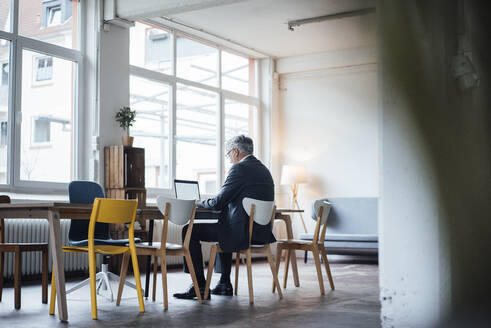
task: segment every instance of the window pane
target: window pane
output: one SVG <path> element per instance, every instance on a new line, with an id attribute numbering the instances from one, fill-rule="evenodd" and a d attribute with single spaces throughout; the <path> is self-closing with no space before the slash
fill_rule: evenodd
<path id="1" fill-rule="evenodd" d="M 217 71 L 218 51 L 217 49 L 192 40 L 184 36 L 177 35 L 176 41 L 177 49 L 177 75 L 178 77 L 205 84 L 215 86 L 217 86 Z"/>
<path id="2" fill-rule="evenodd" d="M 5 40 L 0 40 L 0 64 L 2 77 L 0 83 L 0 184 L 5 184 L 7 181 L 7 166 L 8 158 L 7 160 L 8 148 L 8 122 L 9 102 L 8 104 L 9 96 L 9 69 L 10 47 L 10 42 Z"/>
<path id="3" fill-rule="evenodd" d="M 73 126 L 74 88 L 75 64 L 70 61 L 52 57 L 47 58 L 36 52 L 22 50 L 22 80 L 21 109 L 22 113 L 21 134 L 21 151 L 20 176 L 21 180 L 27 180 L 57 182 L 69 182 L 73 177 Z M 51 79 L 46 83 L 35 81 L 40 67 L 44 68 L 51 67 Z M 39 63 L 39 57 L 44 58 L 42 66 Z"/>
<path id="4" fill-rule="evenodd" d="M 254 95 L 253 80 L 250 76 L 253 73 L 249 70 L 254 67 L 250 65 L 250 60 L 246 58 L 222 51 L 222 88 L 239 93 L 250 95 Z"/>
<path id="5" fill-rule="evenodd" d="M 73 49 L 78 49 L 78 17 L 77 17 L 79 2 L 70 0 L 53 0 L 49 1 L 41 0 L 21 0 L 19 3 L 19 34 L 42 41 Z"/>
<path id="6" fill-rule="evenodd" d="M 216 192 L 217 170 L 217 148 L 216 144 L 217 132 L 217 105 L 218 97 L 216 93 L 211 92 L 179 84 L 177 85 L 176 136 L 176 179 L 198 180 L 201 194 L 213 193 Z"/>
<path id="7" fill-rule="evenodd" d="M 167 74 L 172 74 L 172 63 L 171 59 L 172 49 L 172 41 L 170 33 L 163 29 L 159 28 L 140 22 L 136 22 L 134 27 L 130 28 L 130 64 L 133 65 L 160 72 Z"/>
<path id="8" fill-rule="evenodd" d="M 245 135 L 251 137 L 255 143 L 255 130 L 255 106 L 250 105 L 232 100 L 226 98 L 225 103 L 225 120 L 224 124 L 225 128 L 225 141 L 226 141 L 235 136 L 240 135 Z M 227 157 L 225 160 L 225 177 L 232 164 Z M 256 153 L 257 144 L 254 144 L 254 153 Z"/>
<path id="9" fill-rule="evenodd" d="M 11 32 L 11 25 L 10 27 L 11 21 L 11 0 L 0 0 L 0 30 L 6 31 L 7 32 Z"/>
<path id="10" fill-rule="evenodd" d="M 137 112 L 136 117 L 136 121 L 131 129 L 131 135 L 135 137 L 134 142 L 135 147 L 145 148 L 145 182 L 147 187 L 169 188 L 169 94 L 170 88 L 168 85 L 133 76 L 130 76 L 130 107 Z"/>

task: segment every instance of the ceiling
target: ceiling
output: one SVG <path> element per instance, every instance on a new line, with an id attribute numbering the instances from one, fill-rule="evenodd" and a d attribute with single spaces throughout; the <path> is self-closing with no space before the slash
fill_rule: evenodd
<path id="1" fill-rule="evenodd" d="M 287 21 L 320 16 L 376 6 L 374 0 L 248 0 L 180 13 L 166 15 L 166 18 L 212 33 L 224 39 L 228 39 L 261 52 L 278 58 L 310 54 L 371 45 L 375 45 L 376 35 L 375 14 L 351 17 L 303 25 L 292 31 L 288 30 Z"/>

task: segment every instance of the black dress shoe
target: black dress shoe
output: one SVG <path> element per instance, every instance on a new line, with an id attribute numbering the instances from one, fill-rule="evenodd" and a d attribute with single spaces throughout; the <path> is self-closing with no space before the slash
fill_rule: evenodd
<path id="1" fill-rule="evenodd" d="M 228 296 L 232 296 L 233 294 L 233 288 L 231 283 L 229 282 L 225 283 L 218 283 L 215 287 L 215 288 L 211 290 L 211 294 L 216 295 Z"/>
<path id="2" fill-rule="evenodd" d="M 191 284 L 189 288 L 186 292 L 182 293 L 177 293 L 173 294 L 173 297 L 180 299 L 192 299 L 197 298 L 193 284 Z M 202 299 L 204 299 L 204 295 L 205 287 L 199 287 L 199 289 Z M 210 300 L 210 295 L 209 293 L 207 300 Z"/>

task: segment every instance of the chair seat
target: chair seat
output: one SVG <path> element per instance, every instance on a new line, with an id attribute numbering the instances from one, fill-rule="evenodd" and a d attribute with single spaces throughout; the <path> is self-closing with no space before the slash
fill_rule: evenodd
<path id="1" fill-rule="evenodd" d="M 365 234 L 326 234 L 325 237 L 325 241 L 340 241 L 365 242 L 378 242 L 378 237 L 377 235 Z M 299 239 L 304 240 L 312 240 L 313 238 L 313 233 L 302 233 L 299 235 Z"/>
<path id="2" fill-rule="evenodd" d="M 136 245 L 137 248 L 143 248 L 160 249 L 161 245 L 161 243 L 159 242 L 153 242 L 150 246 L 148 242 L 144 242 L 146 243 L 141 243 Z M 173 250 L 175 250 L 182 249 L 182 245 L 173 243 L 166 243 L 166 249 Z"/>
<path id="3" fill-rule="evenodd" d="M 281 239 L 276 241 L 278 242 L 276 243 L 289 244 L 295 244 L 308 245 L 312 244 L 312 240 L 307 240 L 289 239 Z M 320 242 L 318 242 L 318 244 L 323 244 Z"/>
<path id="4" fill-rule="evenodd" d="M 94 239 L 94 244 L 97 245 L 104 245 L 121 246 L 125 246 L 129 244 L 129 239 Z M 71 247 L 83 247 L 88 246 L 88 239 L 78 241 L 70 240 L 69 243 Z M 142 242 L 140 238 L 135 238 L 135 243 L 140 243 Z"/>
<path id="5" fill-rule="evenodd" d="M 95 253 L 105 254 L 110 255 L 121 254 L 127 252 L 130 248 L 127 246 L 103 245 L 95 245 L 94 248 Z M 64 252 L 88 252 L 88 247 L 77 247 L 67 246 L 62 248 L 63 253 Z"/>

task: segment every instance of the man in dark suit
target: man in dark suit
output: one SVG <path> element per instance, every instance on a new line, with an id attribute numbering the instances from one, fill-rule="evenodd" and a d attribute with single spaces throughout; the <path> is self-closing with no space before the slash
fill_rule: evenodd
<path id="1" fill-rule="evenodd" d="M 204 294 L 205 279 L 204 274 L 202 253 L 200 241 L 218 242 L 224 253 L 218 253 L 215 271 L 221 273 L 221 278 L 216 287 L 212 290 L 210 294 L 232 296 L 233 291 L 230 279 L 232 252 L 248 248 L 249 233 L 248 228 L 249 217 L 242 206 L 242 200 L 246 197 L 268 201 L 274 201 L 274 182 L 268 169 L 257 159 L 253 155 L 253 142 L 251 138 L 241 135 L 233 138 L 226 143 L 226 155 L 233 164 L 226 179 L 217 196 L 198 203 L 198 207 L 223 211 L 217 224 L 194 224 L 190 244 L 190 252 L 201 293 Z M 272 233 L 269 225 L 264 226 L 254 223 L 253 229 L 252 242 L 258 244 L 272 243 L 276 241 Z M 174 294 L 178 298 L 191 299 L 196 296 L 192 285 L 187 292 Z M 183 230 L 183 239 L 187 230 L 187 226 Z M 185 272 L 189 272 L 185 264 L 184 264 Z"/>

